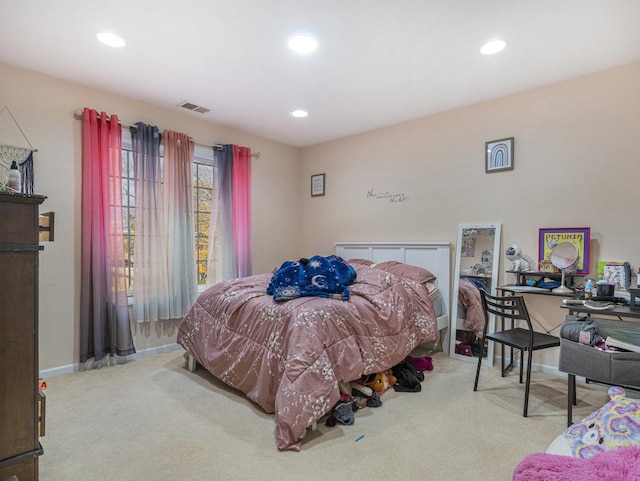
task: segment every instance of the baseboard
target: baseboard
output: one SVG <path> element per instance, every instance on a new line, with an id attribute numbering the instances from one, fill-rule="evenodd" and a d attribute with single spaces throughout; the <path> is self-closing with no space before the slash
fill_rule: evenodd
<path id="1" fill-rule="evenodd" d="M 532 365 L 532 372 L 542 372 L 559 377 L 566 381 L 568 380 L 568 374 L 559 370 L 557 366 L 553 366 L 534 363 Z M 608 384 L 592 380 L 588 380 L 583 376 L 576 375 L 576 381 L 584 385 L 588 384 L 592 386 L 599 386 L 605 393 L 609 388 L 616 384 Z M 632 391 L 640 393 L 640 387 L 634 389 L 633 387 L 625 386 L 624 388 L 626 392 Z M 501 357 L 498 355 L 495 359 L 495 365 L 499 367 Z M 520 360 L 516 358 L 514 369 L 519 369 Z M 531 379 L 535 379 L 535 375 L 534 377 Z"/>
<path id="2" fill-rule="evenodd" d="M 533 362 L 532 365 L 532 372 L 538 371 L 557 376 L 566 378 L 567 373 L 560 371 L 557 366 L 541 364 Z M 501 356 L 495 356 L 494 361 L 494 365 L 500 366 Z M 514 364 L 514 369 L 519 369 L 520 363 L 520 359 L 516 357 Z"/>
<path id="3" fill-rule="evenodd" d="M 143 358 L 148 356 L 176 350 L 183 348 L 180 345 L 176 343 L 169 344 L 150 348 L 139 351 L 132 355 L 113 359 L 109 357 L 92 367 L 97 367 L 108 364 L 115 364 L 132 360 Z M 76 363 L 52 368 L 39 371 L 41 379 L 49 379 L 58 376 L 72 373 L 88 369 L 79 363 Z M 89 361 L 89 365 L 93 361 Z"/>

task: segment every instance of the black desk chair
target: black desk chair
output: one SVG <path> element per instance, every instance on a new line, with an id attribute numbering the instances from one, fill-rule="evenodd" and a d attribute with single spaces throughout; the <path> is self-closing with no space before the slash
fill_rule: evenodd
<path id="1" fill-rule="evenodd" d="M 559 346 L 561 342 L 559 338 L 551 335 L 534 331 L 523 296 L 512 296 L 496 297 L 481 291 L 481 298 L 485 317 L 485 321 L 481 346 L 484 346 L 486 341 L 493 341 L 519 350 L 521 354 L 520 359 L 520 384 L 523 380 L 524 351 L 528 351 L 524 407 L 523 416 L 527 418 L 532 360 L 532 353 L 537 350 Z M 504 329 L 504 319 L 512 319 L 511 328 L 487 334 L 489 320 L 491 313 L 502 320 Z M 482 363 L 481 355 L 478 359 L 478 363 L 474 387 L 474 391 L 477 391 L 479 376 Z M 526 327 L 514 327 L 514 321 L 526 321 Z M 502 374 L 503 378 L 507 371 L 503 370 Z"/>

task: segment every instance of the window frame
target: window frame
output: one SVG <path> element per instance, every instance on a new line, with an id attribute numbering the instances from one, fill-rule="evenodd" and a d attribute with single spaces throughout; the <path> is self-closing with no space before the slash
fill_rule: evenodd
<path id="1" fill-rule="evenodd" d="M 199 293 L 206 288 L 206 274 L 208 258 L 209 237 L 198 228 L 200 219 L 210 220 L 211 205 L 209 202 L 208 213 L 198 200 L 203 192 L 209 191 L 208 198 L 210 203 L 213 199 L 214 159 L 214 148 L 207 148 L 203 146 L 196 145 L 194 149 L 193 184 L 194 245 L 196 252 L 196 279 Z M 131 299 L 133 295 L 133 261 L 135 246 L 135 229 L 132 223 L 135 219 L 135 195 L 133 165 L 133 148 L 131 134 L 128 129 L 123 129 L 121 146 L 122 152 L 122 197 L 123 232 L 127 294 Z M 199 176 L 199 171 L 209 169 L 211 173 L 209 177 L 211 181 L 210 186 L 202 185 L 197 181 L 205 176 Z M 161 144 L 160 156 L 163 157 L 163 148 Z M 204 253 L 198 246 L 204 246 Z M 204 265 L 203 273 L 201 270 Z"/>

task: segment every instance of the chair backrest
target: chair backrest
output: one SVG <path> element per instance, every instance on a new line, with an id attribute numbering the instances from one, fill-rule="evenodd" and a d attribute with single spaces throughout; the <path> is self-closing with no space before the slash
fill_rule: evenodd
<path id="1" fill-rule="evenodd" d="M 494 296 L 481 290 L 480 292 L 485 318 L 485 334 L 489 321 L 490 313 L 505 319 L 521 320 L 526 321 L 528 329 L 531 331 L 533 330 L 527 308 L 523 296 L 511 295 L 513 296 Z"/>

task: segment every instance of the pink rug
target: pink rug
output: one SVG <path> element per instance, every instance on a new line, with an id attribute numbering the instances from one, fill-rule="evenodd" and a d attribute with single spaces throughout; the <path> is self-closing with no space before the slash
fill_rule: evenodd
<path id="1" fill-rule="evenodd" d="M 517 481 L 640 481 L 640 447 L 634 446 L 629 446 L 599 453 L 588 459 L 583 459 L 544 453 L 535 453 L 528 456 L 516 467 L 512 480 Z"/>

